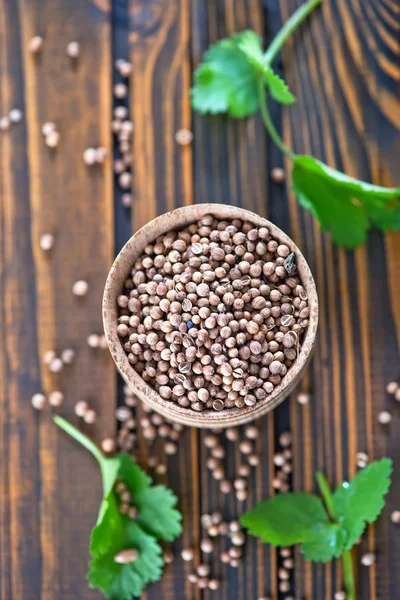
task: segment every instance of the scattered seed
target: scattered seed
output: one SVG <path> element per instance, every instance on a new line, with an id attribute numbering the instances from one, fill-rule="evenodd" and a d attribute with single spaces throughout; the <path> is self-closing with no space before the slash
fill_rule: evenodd
<path id="1" fill-rule="evenodd" d="M 400 522 L 400 510 L 396 510 L 391 513 L 391 521 L 395 524 L 399 524 Z"/>
<path id="2" fill-rule="evenodd" d="M 232 544 L 236 546 L 242 546 L 245 542 L 245 535 L 242 531 L 238 531 L 240 532 L 233 533 L 231 537 Z"/>
<path id="3" fill-rule="evenodd" d="M 396 381 L 392 381 L 387 384 L 386 389 L 387 393 L 391 395 L 394 395 L 399 388 L 399 383 Z"/>
<path id="4" fill-rule="evenodd" d="M 55 131 L 51 131 L 47 136 L 46 134 L 45 141 L 46 145 L 51 148 L 56 148 L 58 145 L 60 141 L 60 135 L 58 131 L 54 130 Z"/>
<path id="5" fill-rule="evenodd" d="M 208 583 L 208 587 L 210 590 L 215 591 L 219 589 L 220 587 L 220 582 L 216 579 L 210 579 Z"/>
<path id="6" fill-rule="evenodd" d="M 248 461 L 249 465 L 255 467 L 259 465 L 260 461 L 260 459 L 258 455 L 253 454 L 248 456 Z"/>
<path id="7" fill-rule="evenodd" d="M 80 46 L 79 42 L 75 41 L 70 41 L 67 45 L 66 51 L 68 56 L 73 59 L 75 59 L 79 57 L 80 53 Z"/>
<path id="8" fill-rule="evenodd" d="M 10 122 L 16 124 L 21 122 L 23 117 L 23 114 L 21 110 L 17 108 L 13 108 L 15 109 L 10 110 L 9 114 L 9 118 Z"/>
<path id="9" fill-rule="evenodd" d="M 79 417 L 83 418 L 85 416 L 89 409 L 88 403 L 84 401 L 78 401 L 75 405 L 74 410 L 75 414 Z"/>
<path id="10" fill-rule="evenodd" d="M 61 405 L 64 399 L 64 394 L 60 391 L 56 390 L 52 392 L 51 392 L 48 397 L 49 404 L 53 407 L 57 407 Z"/>
<path id="11" fill-rule="evenodd" d="M 83 153 L 83 159 L 86 165 L 91 166 L 93 166 L 96 162 L 96 149 L 91 147 L 88 148 L 87 147 Z"/>
<path id="12" fill-rule="evenodd" d="M 96 334 L 92 334 L 88 336 L 87 341 L 88 345 L 92 348 L 99 348 L 100 344 L 100 336 Z"/>
<path id="13" fill-rule="evenodd" d="M 88 409 L 84 415 L 83 414 L 83 419 L 85 423 L 89 424 L 93 424 L 96 420 L 97 419 L 97 415 L 95 411 L 92 409 Z"/>
<path id="14" fill-rule="evenodd" d="M 0 119 L 0 131 L 7 131 L 10 127 L 10 119 L 7 117 L 3 117 L 1 118 Z"/>
<path id="15" fill-rule="evenodd" d="M 194 554 L 193 549 L 189 548 L 185 548 L 187 549 L 183 549 L 181 553 L 181 556 L 184 561 L 192 561 L 194 557 Z"/>
<path id="16" fill-rule="evenodd" d="M 292 436 L 290 432 L 283 432 L 279 437 L 279 441 L 280 445 L 284 448 L 286 448 L 290 446 L 292 442 Z"/>
<path id="17" fill-rule="evenodd" d="M 67 348 L 61 352 L 61 359 L 64 364 L 72 364 L 73 361 L 75 357 L 75 352 L 73 349 Z"/>
<path id="18" fill-rule="evenodd" d="M 180 145 L 187 145 L 191 143 L 193 139 L 193 134 L 190 130 L 186 129 L 181 129 L 176 132 L 175 137 L 176 142 Z"/>
<path id="19" fill-rule="evenodd" d="M 368 455 L 364 452 L 357 452 L 356 455 L 356 463 L 359 468 L 363 468 L 367 466 L 369 461 L 369 459 Z"/>
<path id="20" fill-rule="evenodd" d="M 167 468 L 165 464 L 158 464 L 155 470 L 158 475 L 165 475 L 167 471 Z"/>
<path id="21" fill-rule="evenodd" d="M 44 41 L 42 37 L 40 36 L 35 36 L 29 41 L 28 48 L 29 52 L 33 54 L 37 54 L 42 51 Z"/>
<path id="22" fill-rule="evenodd" d="M 138 551 L 135 549 L 125 549 L 114 556 L 114 562 L 121 564 L 127 564 L 136 561 L 139 555 Z"/>
<path id="23" fill-rule="evenodd" d="M 165 564 L 171 564 L 173 561 L 174 560 L 174 556 L 172 552 L 168 551 L 164 551 L 162 557 Z"/>
<path id="24" fill-rule="evenodd" d="M 368 567 L 372 565 L 375 562 L 376 558 L 375 554 L 373 553 L 365 553 L 361 558 L 361 564 Z"/>
<path id="25" fill-rule="evenodd" d="M 297 402 L 302 405 L 304 405 L 308 404 L 310 400 L 310 396 L 309 393 L 303 392 L 302 392 L 297 395 Z"/>
<path id="26" fill-rule="evenodd" d="M 285 180 L 285 173 L 283 169 L 278 167 L 272 169 L 271 174 L 271 178 L 274 183 L 280 184 L 284 182 Z"/>
<path id="27" fill-rule="evenodd" d="M 259 436 L 259 432 L 257 427 L 255 426 L 250 426 L 250 425 L 246 427 L 244 432 L 246 437 L 251 440 L 254 440 L 258 438 Z"/>
<path id="28" fill-rule="evenodd" d="M 48 233 L 41 235 L 39 243 L 40 247 L 43 251 L 50 251 L 54 244 L 54 236 L 49 233 Z"/>
<path id="29" fill-rule="evenodd" d="M 209 539 L 205 538 L 207 539 L 203 539 L 200 544 L 200 547 L 203 552 L 207 554 L 213 552 L 214 548 L 214 546 L 213 542 Z"/>
<path id="30" fill-rule="evenodd" d="M 61 359 L 57 357 L 55 358 L 53 358 L 48 366 L 49 370 L 54 373 L 58 373 L 62 370 L 64 365 Z"/>
<path id="31" fill-rule="evenodd" d="M 381 411 L 378 415 L 378 419 L 379 423 L 383 424 L 387 424 L 391 422 L 392 418 L 391 414 L 387 411 Z"/>
<path id="32" fill-rule="evenodd" d="M 32 397 L 31 401 L 32 405 L 35 409 L 40 411 L 45 409 L 47 405 L 47 401 L 46 397 L 42 394 L 41 393 L 37 393 L 32 396 Z"/>
<path id="33" fill-rule="evenodd" d="M 336 591 L 334 595 L 334 600 L 346 600 L 346 593 L 343 591 Z"/>
<path id="34" fill-rule="evenodd" d="M 112 438 L 106 438 L 102 440 L 101 445 L 102 450 L 107 454 L 111 454 L 111 453 L 115 452 L 116 448 L 115 440 Z"/>
<path id="35" fill-rule="evenodd" d="M 84 296 L 88 293 L 89 285 L 86 281 L 82 280 L 78 280 L 73 284 L 72 289 L 72 293 L 77 296 Z"/>
<path id="36" fill-rule="evenodd" d="M 128 89 L 126 85 L 122 83 L 116 83 L 113 88 L 114 96 L 119 99 L 123 99 L 126 98 L 128 93 Z"/>

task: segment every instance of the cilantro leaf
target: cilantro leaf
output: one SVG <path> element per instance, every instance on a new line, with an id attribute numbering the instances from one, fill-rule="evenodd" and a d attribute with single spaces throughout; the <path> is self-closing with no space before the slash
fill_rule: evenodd
<path id="1" fill-rule="evenodd" d="M 161 557 L 162 549 L 154 537 L 145 533 L 139 525 L 125 516 L 122 516 L 123 526 L 123 535 L 122 546 L 119 539 L 114 540 L 107 553 L 96 557 L 91 561 L 88 576 L 90 587 L 100 589 L 107 598 L 114 598 L 120 600 L 131 600 L 133 596 L 140 596 L 144 588 L 148 583 L 156 581 L 161 577 L 163 562 Z M 114 561 L 115 556 L 122 549 L 137 549 L 138 557 L 135 561 L 127 564 L 121 564 Z M 109 521 L 107 513 L 104 520 Z"/>
<path id="2" fill-rule="evenodd" d="M 227 112 L 231 117 L 240 118 L 253 114 L 259 109 L 258 90 L 258 69 L 249 60 L 238 46 L 243 37 L 247 37 L 247 31 L 222 40 L 210 47 L 204 55 L 204 59 L 194 74 L 194 85 L 191 90 L 192 104 L 193 108 L 203 114 L 208 113 L 215 114 Z"/>
<path id="3" fill-rule="evenodd" d="M 261 43 L 261 39 L 253 30 L 247 30 L 235 35 L 235 39 L 238 47 L 245 55 L 248 61 L 259 70 L 263 72 L 266 67 L 266 63 Z"/>
<path id="4" fill-rule="evenodd" d="M 326 562 L 341 555 L 344 551 L 347 539 L 347 532 L 341 527 L 334 523 L 320 523 L 313 527 L 309 532 L 307 536 L 307 540 L 301 544 L 301 551 L 307 560 Z"/>
<path id="5" fill-rule="evenodd" d="M 99 556 L 109 551 L 111 546 L 115 545 L 121 549 L 123 542 L 123 522 L 118 507 L 114 492 L 111 492 L 103 501 L 100 507 L 99 513 L 96 524 L 91 533 L 90 544 L 90 554 L 94 557 Z"/>
<path id="6" fill-rule="evenodd" d="M 303 206 L 314 214 L 320 222 L 322 230 L 331 230 L 333 240 L 339 245 L 351 249 L 361 244 L 366 240 L 367 232 L 372 225 L 384 230 L 389 229 L 400 230 L 400 188 L 386 188 L 359 181 L 329 167 L 320 161 L 310 156 L 297 156 L 294 160 L 294 165 L 292 173 L 293 189 Z"/>
<path id="7" fill-rule="evenodd" d="M 392 461 L 388 458 L 384 458 L 379 461 L 375 461 L 365 468 L 358 472 L 350 483 L 345 482 L 337 488 L 333 496 L 333 503 L 337 519 L 348 534 L 346 549 L 350 549 L 363 532 L 367 523 L 374 523 L 384 507 L 384 497 L 390 488 L 392 469 Z"/>
<path id="8" fill-rule="evenodd" d="M 172 491 L 163 485 L 151 486 L 151 480 L 133 461 L 130 455 L 126 454 L 120 454 L 121 466 L 119 473 L 119 477 L 128 487 L 133 499 L 133 504 L 138 508 L 138 515 L 136 522 L 140 524 L 145 531 L 159 539 L 167 541 L 171 541 L 180 535 L 182 531 L 181 521 L 182 517 L 181 513 L 174 508 L 177 503 L 177 498 Z"/>
<path id="9" fill-rule="evenodd" d="M 280 77 L 270 68 L 269 68 L 264 71 L 265 75 L 265 79 L 267 84 L 268 89 L 272 97 L 278 102 L 284 104 L 291 104 L 296 102 L 296 98 L 289 90 L 287 85 L 285 81 Z"/>
<path id="10" fill-rule="evenodd" d="M 287 546 L 307 541 L 312 533 L 313 528 L 323 525 L 329 525 L 329 520 L 321 499 L 314 495 L 302 492 L 279 495 L 257 504 L 253 510 L 246 513 L 241 517 L 241 522 L 252 534 L 260 537 L 265 541 L 277 546 Z"/>

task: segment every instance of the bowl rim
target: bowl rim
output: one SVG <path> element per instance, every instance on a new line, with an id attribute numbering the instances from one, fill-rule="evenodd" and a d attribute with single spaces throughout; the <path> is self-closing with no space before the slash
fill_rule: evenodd
<path id="1" fill-rule="evenodd" d="M 126 382 L 141 400 L 147 403 L 152 409 L 173 421 L 198 427 L 226 427 L 248 422 L 271 410 L 286 398 L 299 379 L 311 355 L 315 342 L 318 323 L 319 304 L 315 282 L 309 266 L 301 251 L 289 236 L 270 221 L 246 209 L 230 205 L 205 203 L 184 206 L 159 216 L 147 223 L 135 233 L 131 237 L 122 248 L 115 259 L 108 274 L 104 290 L 102 308 L 104 332 L 111 355 L 120 373 Z M 307 293 L 310 310 L 309 323 L 302 342 L 300 353 L 280 383 L 271 394 L 251 407 L 237 408 L 237 407 L 216 411 L 212 409 L 196 412 L 181 406 L 175 402 L 162 399 L 155 390 L 145 382 L 130 363 L 117 333 L 118 317 L 117 296 L 121 294 L 123 281 L 129 276 L 132 266 L 147 244 L 168 231 L 181 228 L 200 219 L 207 214 L 212 214 L 220 220 L 237 218 L 249 221 L 258 227 L 266 225 L 274 238 L 287 245 L 296 255 L 296 260 L 302 284 Z"/>

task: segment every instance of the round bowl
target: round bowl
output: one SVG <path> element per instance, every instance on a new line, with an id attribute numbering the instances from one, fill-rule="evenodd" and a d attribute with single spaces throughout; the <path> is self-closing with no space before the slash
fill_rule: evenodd
<path id="1" fill-rule="evenodd" d="M 103 300 L 103 321 L 105 334 L 112 357 L 119 371 L 127 384 L 143 402 L 169 420 L 190 426 L 205 428 L 232 427 L 251 421 L 272 410 L 289 394 L 298 382 L 310 358 L 315 341 L 318 321 L 318 300 L 315 283 L 309 267 L 304 257 L 296 245 L 283 231 L 267 220 L 247 210 L 237 207 L 219 204 L 199 204 L 179 208 L 156 218 L 144 226 L 132 236 L 119 253 L 111 268 L 106 282 Z M 220 219 L 239 219 L 248 221 L 258 227 L 267 226 L 274 237 L 295 252 L 300 279 L 307 293 L 310 310 L 309 325 L 303 337 L 300 354 L 280 383 L 271 394 L 251 407 L 225 409 L 221 411 L 207 410 L 197 413 L 174 402 L 162 399 L 155 390 L 146 383 L 130 364 L 117 332 L 118 314 L 117 297 L 122 293 L 123 283 L 128 277 L 136 260 L 142 253 L 146 245 L 152 242 L 160 235 L 172 230 L 180 229 L 199 220 L 206 214 L 211 214 Z"/>

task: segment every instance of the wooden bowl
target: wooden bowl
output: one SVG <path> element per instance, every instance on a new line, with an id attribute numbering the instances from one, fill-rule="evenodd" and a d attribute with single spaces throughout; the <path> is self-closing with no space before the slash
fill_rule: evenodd
<path id="1" fill-rule="evenodd" d="M 267 220 L 247 210 L 237 207 L 218 204 L 199 204 L 180 208 L 158 217 L 147 224 L 134 234 L 122 249 L 112 265 L 106 282 L 103 300 L 103 321 L 105 334 L 110 351 L 118 369 L 125 381 L 140 399 L 167 419 L 187 425 L 203 428 L 232 427 L 251 421 L 270 411 L 286 397 L 298 382 L 310 358 L 315 340 L 318 321 L 318 298 L 313 277 L 305 258 L 295 244 L 284 232 Z M 274 238 L 285 244 L 295 253 L 300 278 L 307 293 L 310 308 L 309 325 L 303 337 L 300 354 L 280 383 L 271 394 L 251 407 L 225 409 L 221 411 L 207 410 L 197 413 L 174 402 L 162 399 L 155 390 L 146 383 L 130 364 L 117 332 L 118 316 L 117 297 L 122 293 L 123 283 L 128 277 L 136 260 L 141 254 L 147 244 L 151 243 L 160 235 L 172 230 L 180 229 L 199 220 L 206 214 L 211 214 L 220 219 L 239 219 L 248 221 L 258 227 L 264 226 L 268 227 Z"/>

